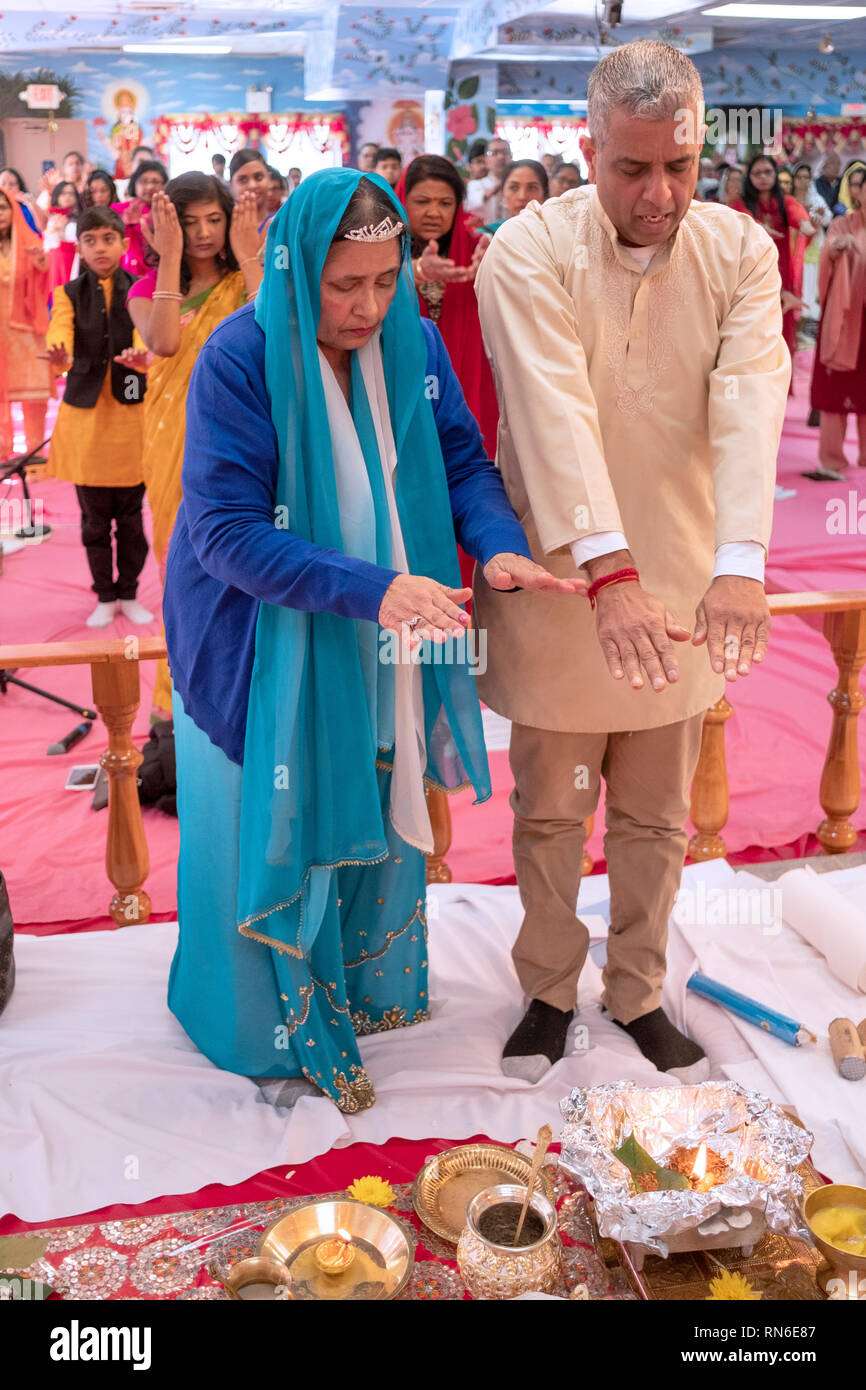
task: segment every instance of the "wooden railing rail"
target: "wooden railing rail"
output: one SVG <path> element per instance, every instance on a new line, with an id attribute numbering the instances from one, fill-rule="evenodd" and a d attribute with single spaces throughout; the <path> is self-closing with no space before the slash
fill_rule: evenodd
<path id="1" fill-rule="evenodd" d="M 130 636 L 118 639 L 0 646 L 0 670 L 90 664 L 93 701 L 107 728 L 109 744 L 100 761 L 110 779 L 106 871 L 115 889 L 108 911 L 118 925 L 148 921 L 152 903 L 144 888 L 150 865 L 137 788 L 137 771 L 143 757 L 133 743 L 131 733 L 140 702 L 139 662 L 166 656 L 163 638 Z M 853 846 L 858 835 L 851 821 L 860 801 L 857 718 L 865 702 L 858 678 L 866 660 L 866 590 L 768 595 L 772 616 L 823 616 L 823 629 L 838 670 L 837 684 L 827 697 L 833 714 L 818 797 L 826 814 L 815 832 L 826 852 L 843 853 Z M 729 813 L 724 727 L 733 710 L 725 695 L 705 715 L 700 757 L 691 789 L 691 819 L 696 831 L 689 844 L 690 857 L 700 861 L 727 855 L 722 833 Z M 435 849 L 428 859 L 427 882 L 450 882 L 452 873 L 444 860 L 452 841 L 450 808 L 446 793 L 431 790 L 428 799 Z M 591 872 L 592 858 L 584 853 L 583 873 Z M 588 836 L 592 828 L 592 817 L 586 821 Z"/>

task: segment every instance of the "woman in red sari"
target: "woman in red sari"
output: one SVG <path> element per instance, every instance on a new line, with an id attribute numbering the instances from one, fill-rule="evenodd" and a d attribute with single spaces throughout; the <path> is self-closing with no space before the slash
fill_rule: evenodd
<path id="1" fill-rule="evenodd" d="M 481 430 L 489 457 L 494 458 L 499 414 L 492 374 L 483 345 L 474 286 L 475 271 L 489 239 L 479 239 L 470 229 L 462 205 L 465 191 L 463 181 L 456 169 L 446 158 L 434 155 L 421 155 L 410 162 L 394 191 L 406 209 L 412 240 L 412 261 L 421 314 L 435 322 L 441 334 L 470 409 Z"/>
<path id="2" fill-rule="evenodd" d="M 782 285 L 783 335 L 792 357 L 797 349 L 796 319 L 800 301 L 797 285 L 798 247 L 801 236 L 808 241 L 817 231 L 811 223 L 806 209 L 793 197 L 785 193 L 779 182 L 777 165 L 770 156 L 756 154 L 748 163 L 741 200 L 736 198 L 729 205 L 737 211 L 746 212 L 763 225 L 776 244 Z"/>

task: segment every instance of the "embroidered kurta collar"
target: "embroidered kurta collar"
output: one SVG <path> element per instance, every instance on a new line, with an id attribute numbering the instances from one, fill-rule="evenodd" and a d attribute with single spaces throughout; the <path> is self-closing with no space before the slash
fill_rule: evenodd
<path id="1" fill-rule="evenodd" d="M 630 254 L 629 248 L 620 243 L 617 230 L 601 204 L 597 189 L 593 186 L 591 192 L 591 204 L 593 215 L 608 237 L 615 256 L 621 266 L 630 272 L 649 277 L 655 274 L 667 265 L 676 241 L 677 228 L 665 242 L 660 244 L 653 258 L 646 269 Z"/>

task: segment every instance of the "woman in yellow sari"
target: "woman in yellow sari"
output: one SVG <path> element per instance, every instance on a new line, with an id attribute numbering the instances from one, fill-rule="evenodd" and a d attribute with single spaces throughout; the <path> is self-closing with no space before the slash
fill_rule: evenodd
<path id="1" fill-rule="evenodd" d="M 192 370 L 201 347 L 217 324 L 255 295 L 263 274 L 257 254 L 262 238 L 257 230 L 256 196 L 246 193 L 236 204 L 225 185 L 212 176 L 192 172 L 171 180 L 164 193 L 154 194 L 149 224 L 141 224 L 155 269 L 130 288 L 127 307 L 140 336 L 155 357 L 149 369 L 145 407 L 143 465 L 153 524 L 153 546 L 161 575 L 182 494 L 181 475 L 184 448 L 186 395 Z M 171 688 L 166 662 L 159 663 L 153 703 L 170 718 Z"/>

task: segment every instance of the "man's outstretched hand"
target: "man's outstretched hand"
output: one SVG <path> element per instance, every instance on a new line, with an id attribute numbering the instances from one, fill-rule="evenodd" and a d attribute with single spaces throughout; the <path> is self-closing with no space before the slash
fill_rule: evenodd
<path id="1" fill-rule="evenodd" d="M 715 578 L 696 609 L 696 623 L 692 643 L 697 646 L 707 643 L 709 657 L 713 670 L 732 682 L 739 676 L 748 676 L 753 662 L 760 663 L 766 655 L 769 643 L 770 615 L 763 586 L 759 581 L 739 576 L 726 576 Z"/>
<path id="2" fill-rule="evenodd" d="M 601 588 L 596 595 L 596 632 L 611 676 L 618 681 L 627 678 L 633 690 L 643 689 L 645 676 L 657 694 L 679 679 L 679 670 L 672 643 L 687 641 L 690 634 L 658 600 L 637 582 L 624 582 Z M 592 559 L 586 565 L 594 582 L 615 571 L 635 566 L 630 551 L 622 550 Z"/>

